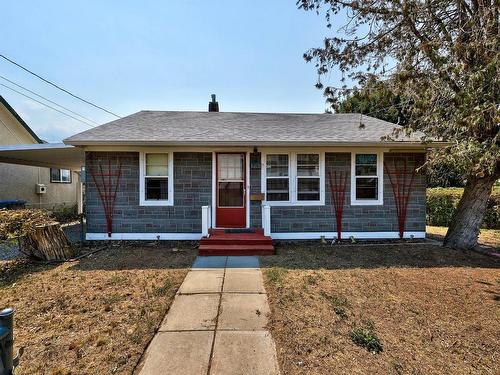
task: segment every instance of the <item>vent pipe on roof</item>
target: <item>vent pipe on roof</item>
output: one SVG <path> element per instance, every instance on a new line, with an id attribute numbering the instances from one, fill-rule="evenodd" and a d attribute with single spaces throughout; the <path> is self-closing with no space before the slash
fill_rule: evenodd
<path id="1" fill-rule="evenodd" d="M 208 111 L 211 112 L 219 112 L 219 106 L 217 101 L 216 100 L 216 96 L 217 95 L 213 94 L 211 96 L 211 102 L 209 102 Z"/>

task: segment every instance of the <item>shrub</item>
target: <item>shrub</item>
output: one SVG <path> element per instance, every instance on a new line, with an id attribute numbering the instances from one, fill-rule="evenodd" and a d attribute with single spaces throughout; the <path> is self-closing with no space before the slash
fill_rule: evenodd
<path id="1" fill-rule="evenodd" d="M 60 205 L 62 206 L 55 207 L 52 211 L 52 215 L 56 220 L 57 221 L 62 224 L 71 222 L 77 220 L 79 218 L 77 205 L 68 206 L 64 205 Z"/>
<path id="2" fill-rule="evenodd" d="M 381 343 L 374 330 L 373 322 L 367 321 L 361 325 L 356 327 L 349 332 L 349 335 L 352 341 L 357 345 L 365 348 L 369 351 L 373 353 L 379 353 L 383 351 L 383 347 Z"/>
<path id="3" fill-rule="evenodd" d="M 463 188 L 432 188 L 427 190 L 427 211 L 426 216 L 428 225 L 443 226 L 448 226 L 455 210 L 461 197 L 463 192 Z M 489 200 L 482 225 L 483 228 L 500 229 L 500 189 L 495 187 Z"/>

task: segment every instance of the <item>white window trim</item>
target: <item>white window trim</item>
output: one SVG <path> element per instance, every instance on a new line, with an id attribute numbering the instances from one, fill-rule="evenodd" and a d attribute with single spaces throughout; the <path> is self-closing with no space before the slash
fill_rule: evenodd
<path id="1" fill-rule="evenodd" d="M 383 159 L 384 155 L 383 151 L 378 151 L 375 150 L 371 151 L 361 151 L 351 152 L 351 205 L 367 206 L 374 205 L 383 205 L 383 173 L 384 175 L 383 166 Z M 357 154 L 377 154 L 377 167 L 378 189 L 378 198 L 371 200 L 362 199 L 358 200 L 356 198 L 356 177 L 355 173 L 356 159 Z"/>
<path id="2" fill-rule="evenodd" d="M 174 173 L 173 165 L 174 153 L 167 151 L 148 151 L 144 152 L 140 152 L 139 165 L 140 169 L 139 198 L 140 206 L 173 206 L 174 198 L 174 181 L 173 177 Z M 168 200 L 145 200 L 145 163 L 146 159 L 145 155 L 149 153 L 163 153 L 168 155 L 168 167 L 169 175 L 167 176 L 168 180 Z"/>
<path id="3" fill-rule="evenodd" d="M 276 150 L 270 150 L 261 153 L 261 190 L 264 195 L 264 200 L 262 204 L 270 206 L 321 206 L 325 204 L 325 153 L 311 150 L 298 150 L 293 152 Z M 297 200 L 297 154 L 319 154 L 319 165 L 320 171 L 319 175 L 320 183 L 320 200 L 316 201 L 301 201 Z M 289 155 L 289 190 L 290 192 L 288 201 L 267 201 L 267 155 L 270 154 Z"/>

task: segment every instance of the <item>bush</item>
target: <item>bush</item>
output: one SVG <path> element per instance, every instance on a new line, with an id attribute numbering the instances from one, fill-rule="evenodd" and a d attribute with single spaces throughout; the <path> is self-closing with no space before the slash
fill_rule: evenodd
<path id="1" fill-rule="evenodd" d="M 461 197 L 463 192 L 463 188 L 431 188 L 427 190 L 427 206 L 426 219 L 428 225 L 441 226 L 449 226 L 451 219 Z M 500 189 L 495 187 L 489 200 L 482 225 L 483 228 L 500 229 Z"/>
<path id="2" fill-rule="evenodd" d="M 67 223 L 72 222 L 79 219 L 78 210 L 77 205 L 68 206 L 64 205 L 60 205 L 62 206 L 56 207 L 52 210 L 52 215 L 59 223 L 63 224 Z"/>

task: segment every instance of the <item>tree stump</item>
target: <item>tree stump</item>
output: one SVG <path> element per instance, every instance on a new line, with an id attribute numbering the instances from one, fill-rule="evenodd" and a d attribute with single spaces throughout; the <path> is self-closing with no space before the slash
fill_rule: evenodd
<path id="1" fill-rule="evenodd" d="M 44 225 L 36 226 L 34 231 L 21 238 L 20 239 L 20 251 L 27 255 L 38 259 L 47 260 L 61 260 L 73 258 L 76 254 L 75 249 L 70 244 L 64 232 L 61 228 L 59 223 L 51 223 Z"/>

